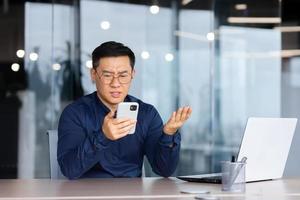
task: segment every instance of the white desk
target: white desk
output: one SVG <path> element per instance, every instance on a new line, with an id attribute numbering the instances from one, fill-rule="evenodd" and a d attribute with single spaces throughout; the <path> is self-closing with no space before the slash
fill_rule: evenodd
<path id="1" fill-rule="evenodd" d="M 212 195 L 219 197 L 221 199 L 244 199 L 271 200 L 300 199 L 300 178 L 269 181 L 246 184 L 246 194 L 226 193 L 221 191 L 221 185 L 211 184 L 188 183 L 174 178 L 167 179 L 161 178 L 136 178 L 132 179 L 87 179 L 71 181 L 67 180 L 33 179 L 34 180 L 8 179 L 0 180 L 0 200 L 5 199 L 29 199 L 33 200 L 38 199 L 119 199 L 187 199 L 194 199 L 194 195 L 180 193 L 180 190 L 187 188 L 208 190 L 211 191 Z"/>

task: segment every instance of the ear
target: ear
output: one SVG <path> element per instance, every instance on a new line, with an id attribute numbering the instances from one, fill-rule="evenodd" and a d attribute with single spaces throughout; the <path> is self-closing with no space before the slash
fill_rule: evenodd
<path id="1" fill-rule="evenodd" d="M 91 80 L 94 82 L 96 81 L 96 70 L 93 68 L 91 68 L 90 71 Z"/>
<path id="2" fill-rule="evenodd" d="M 135 72 L 136 73 L 134 68 L 132 71 L 132 80 L 135 76 Z"/>

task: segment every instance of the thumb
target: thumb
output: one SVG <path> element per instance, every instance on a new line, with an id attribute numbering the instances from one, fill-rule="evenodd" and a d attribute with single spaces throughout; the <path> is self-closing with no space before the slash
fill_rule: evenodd
<path id="1" fill-rule="evenodd" d="M 114 118 L 115 112 L 111 111 L 105 116 L 109 118 Z"/>

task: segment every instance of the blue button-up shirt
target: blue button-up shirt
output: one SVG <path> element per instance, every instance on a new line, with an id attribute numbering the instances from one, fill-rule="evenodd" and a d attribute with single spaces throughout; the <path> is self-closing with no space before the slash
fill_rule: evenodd
<path id="1" fill-rule="evenodd" d="M 170 176 L 176 168 L 179 159 L 180 143 L 180 135 L 178 132 L 172 136 L 163 133 L 163 122 L 157 110 L 151 105 L 147 104 L 132 96 L 128 95 L 125 99 L 126 102 L 135 102 L 139 103 L 139 109 L 135 133 L 126 136 L 115 141 L 109 140 L 102 131 L 102 125 L 104 118 L 110 111 L 101 101 L 98 97 L 96 92 L 83 97 L 69 105 L 63 111 L 59 121 L 58 132 L 58 142 L 57 157 L 62 173 L 70 179 L 93 177 L 93 178 L 102 177 L 140 177 L 142 173 L 142 168 L 144 155 L 146 155 L 153 170 L 156 174 L 166 177 Z"/>

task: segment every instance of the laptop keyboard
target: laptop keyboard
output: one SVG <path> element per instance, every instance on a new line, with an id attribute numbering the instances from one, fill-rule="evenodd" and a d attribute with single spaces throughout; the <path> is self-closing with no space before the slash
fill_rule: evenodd
<path id="1" fill-rule="evenodd" d="M 216 176 L 214 177 L 210 177 L 202 178 L 198 178 L 200 179 L 199 182 L 207 183 L 211 183 L 220 184 L 222 183 L 222 177 L 220 176 Z"/>
<path id="2" fill-rule="evenodd" d="M 185 176 L 180 176 L 176 178 L 178 178 L 185 181 L 192 182 L 206 183 L 221 184 L 222 182 L 222 176 L 220 175 L 216 176 L 205 176 L 207 177 L 199 176 L 198 177 L 196 176 L 191 177 Z"/>

